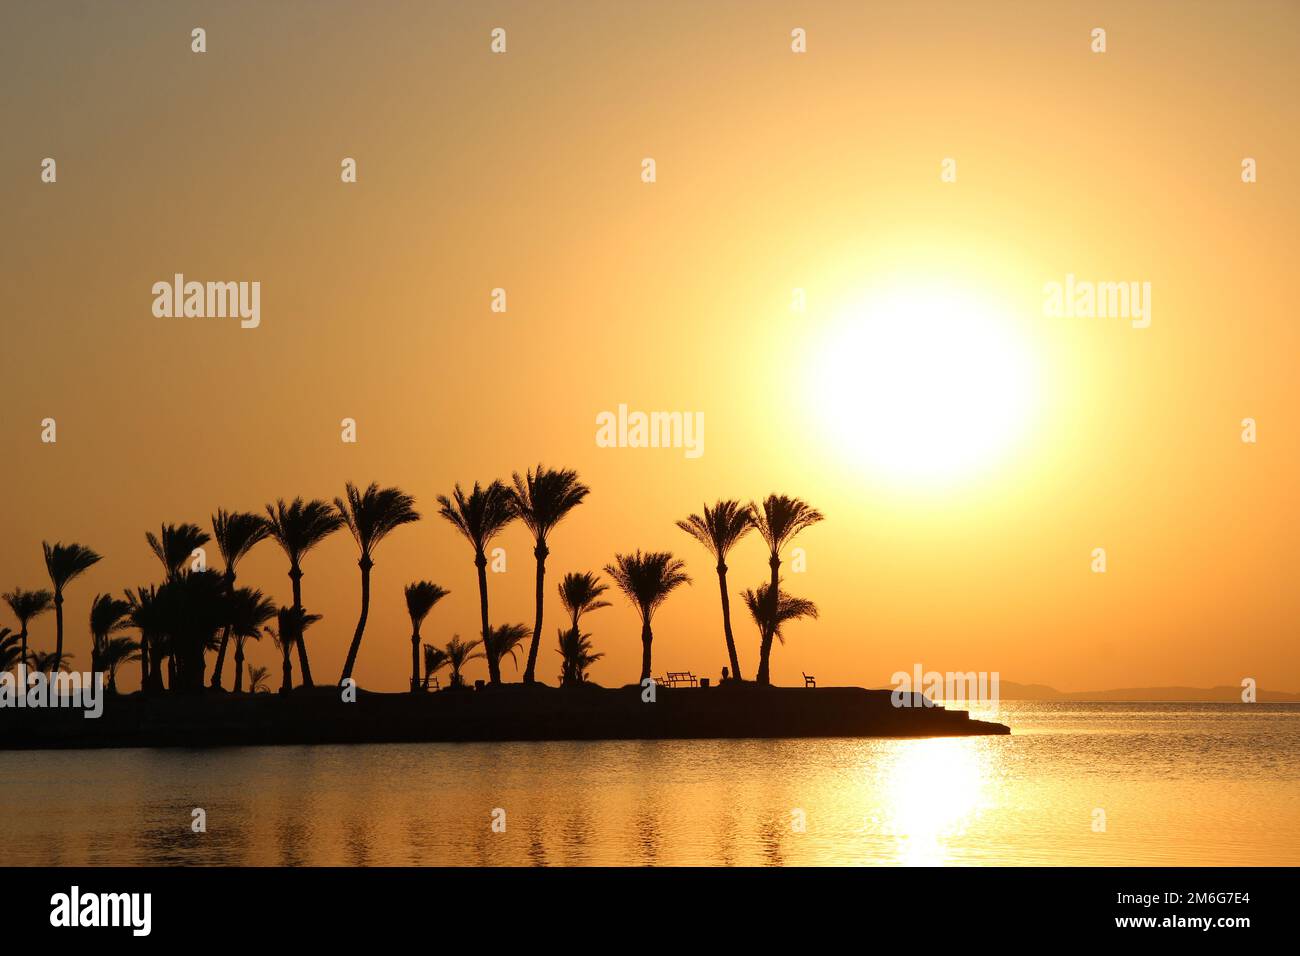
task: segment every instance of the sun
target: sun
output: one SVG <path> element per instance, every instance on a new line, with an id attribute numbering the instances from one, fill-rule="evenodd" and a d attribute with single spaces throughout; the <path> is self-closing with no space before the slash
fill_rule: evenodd
<path id="1" fill-rule="evenodd" d="M 993 467 L 1027 430 L 1035 402 L 1034 366 L 1027 345 L 1010 320 L 976 292 L 937 284 L 912 284 L 869 294 L 840 312 L 828 330 L 811 366 L 813 415 L 837 449 L 878 476 L 913 484 L 945 483 L 964 479 Z"/>

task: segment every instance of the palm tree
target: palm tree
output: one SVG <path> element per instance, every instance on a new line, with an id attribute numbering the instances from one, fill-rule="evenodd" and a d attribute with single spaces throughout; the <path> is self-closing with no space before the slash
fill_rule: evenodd
<path id="1" fill-rule="evenodd" d="M 321 619 L 321 615 L 308 614 L 303 608 L 295 607 L 286 608 L 282 607 L 277 611 L 277 626 L 264 628 L 282 652 L 282 682 L 280 694 L 288 694 L 292 688 L 292 672 L 291 649 L 297 646 L 302 660 L 302 645 L 305 632 L 309 627 Z"/>
<path id="2" fill-rule="evenodd" d="M 336 497 L 335 506 L 341 518 L 352 534 L 360 550 L 359 564 L 361 577 L 361 605 L 359 617 L 340 680 L 340 685 L 351 678 L 368 617 L 370 594 L 370 576 L 373 565 L 373 552 L 384 538 L 397 527 L 420 520 L 420 516 L 414 507 L 414 498 L 395 487 L 380 489 L 377 483 L 371 483 L 364 492 L 359 492 L 355 485 L 348 481 L 346 485 L 346 499 Z"/>
<path id="3" fill-rule="evenodd" d="M 529 469 L 522 477 L 517 471 L 513 475 L 513 506 L 516 514 L 532 534 L 535 541 L 534 553 L 536 560 L 535 622 L 523 683 L 534 683 L 536 661 L 543 624 L 543 605 L 545 561 L 549 553 L 547 538 L 551 530 L 572 510 L 584 501 L 590 489 L 579 481 L 577 471 L 566 469 L 548 469 L 539 464 L 535 470 Z"/>
<path id="4" fill-rule="evenodd" d="M 430 681 L 435 673 L 450 663 L 450 659 L 446 651 L 431 644 L 423 644 L 423 651 L 425 674 L 423 682 L 423 689 L 427 692 Z"/>
<path id="5" fill-rule="evenodd" d="M 586 671 L 590 666 L 604 657 L 604 653 L 594 653 L 590 634 L 582 634 L 576 627 L 568 630 L 557 629 L 558 649 L 562 659 L 562 670 L 559 678 L 562 687 L 577 686 L 587 681 Z"/>
<path id="6" fill-rule="evenodd" d="M 181 575 L 184 562 L 190 558 L 194 551 L 210 541 L 210 536 L 195 524 L 183 523 L 179 525 L 164 524 L 160 528 L 160 535 L 156 536 L 151 532 L 146 532 L 146 539 L 152 551 L 164 566 L 167 580 L 173 580 Z"/>
<path id="7" fill-rule="evenodd" d="M 211 519 L 215 541 L 225 564 L 224 581 L 228 592 L 233 593 L 238 562 L 258 543 L 270 535 L 270 531 L 265 518 L 257 514 L 246 512 L 229 512 L 219 509 Z M 221 688 L 224 664 L 232 629 L 228 626 L 224 628 L 210 684 L 213 688 Z M 237 675 L 240 665 L 236 664 Z"/>
<path id="8" fill-rule="evenodd" d="M 0 627 L 0 673 L 8 672 L 17 666 L 22 660 L 20 635 L 13 633 L 8 627 Z"/>
<path id="9" fill-rule="evenodd" d="M 206 653 L 218 646 L 218 635 L 229 617 L 229 601 L 222 575 L 211 568 L 184 574 L 164 583 L 157 591 L 155 602 L 159 607 L 160 631 L 166 635 L 166 649 L 169 655 L 170 690 L 197 695 L 203 692 Z"/>
<path id="10" fill-rule="evenodd" d="M 64 646 L 63 635 L 63 590 L 66 585 L 100 560 L 101 556 L 90 549 L 75 543 L 66 546 L 61 543 L 50 544 L 42 541 L 46 567 L 54 589 L 54 605 L 56 617 L 56 654 L 62 655 Z"/>
<path id="11" fill-rule="evenodd" d="M 24 663 L 29 659 L 28 642 L 28 627 L 31 619 L 49 611 L 53 606 L 53 594 L 46 590 L 27 591 L 21 588 L 16 588 L 2 596 L 19 623 L 20 627 L 19 639 L 21 648 L 20 662 Z"/>
<path id="12" fill-rule="evenodd" d="M 590 611 L 611 606 L 609 602 L 599 599 L 607 591 L 607 587 L 601 583 L 598 575 L 594 572 L 571 573 L 565 575 L 558 587 L 560 598 L 563 606 L 570 615 L 571 630 L 578 630 L 581 615 Z"/>
<path id="13" fill-rule="evenodd" d="M 487 659 L 490 669 L 494 667 L 500 673 L 500 662 L 508 654 L 517 667 L 516 651 L 529 634 L 529 629 L 524 623 L 501 625 L 489 628 L 486 639 L 482 643 L 482 649 L 473 657 Z"/>
<path id="14" fill-rule="evenodd" d="M 106 669 L 101 654 L 107 646 L 111 636 L 131 627 L 131 605 L 128 601 L 117 599 L 107 594 L 97 594 L 92 602 L 88 625 L 92 635 L 92 672 L 99 672 Z"/>
<path id="15" fill-rule="evenodd" d="M 678 527 L 698 540 L 715 559 L 720 589 L 725 640 L 733 677 L 737 680 L 742 679 L 730 618 L 729 598 L 726 581 L 727 568 L 726 559 L 730 549 L 755 527 L 751 507 L 742 505 L 737 500 L 718 500 L 712 508 L 705 504 L 701 514 L 692 514 L 676 523 Z"/>
<path id="16" fill-rule="evenodd" d="M 763 674 L 767 673 L 766 665 L 770 654 L 770 643 L 773 635 L 784 644 L 782 628 L 785 623 L 806 617 L 817 619 L 819 610 L 812 601 L 798 598 L 779 590 L 774 618 L 772 614 L 771 583 L 765 582 L 756 589 L 748 589 L 743 592 L 744 601 L 760 631 L 764 644 L 762 651 Z"/>
<path id="17" fill-rule="evenodd" d="M 117 694 L 116 676 L 118 668 L 124 663 L 139 660 L 141 643 L 124 636 L 109 638 L 98 651 L 98 663 L 103 672 L 108 673 L 108 692 Z"/>
<path id="18" fill-rule="evenodd" d="M 448 594 L 448 591 L 429 581 L 420 581 L 407 585 L 404 592 L 407 610 L 412 624 L 411 649 L 411 664 L 412 668 L 411 687 L 412 694 L 420 690 L 419 665 L 420 639 L 420 630 L 422 623 L 436 603 Z M 429 651 L 438 651 L 431 645 L 425 645 L 425 655 L 427 661 Z M 431 671 L 426 667 L 425 685 Z"/>
<path id="19" fill-rule="evenodd" d="M 480 596 L 481 637 L 485 640 L 489 632 L 489 624 L 486 567 L 486 547 L 516 516 L 510 491 L 501 481 L 494 481 L 484 489 L 476 482 L 468 497 L 457 483 L 452 498 L 438 496 L 439 514 L 456 528 L 474 548 Z M 489 657 L 488 662 L 490 684 L 500 684 L 499 664 Z"/>
<path id="20" fill-rule="evenodd" d="M 47 652 L 33 651 L 29 658 L 31 670 L 42 673 L 52 673 L 56 671 L 66 671 L 68 662 L 74 655 L 69 654 L 65 655 L 54 651 Z"/>
<path id="21" fill-rule="evenodd" d="M 234 692 L 240 693 L 244 663 L 244 647 L 247 640 L 260 640 L 264 628 L 278 612 L 274 602 L 259 590 L 244 587 L 235 589 L 227 595 L 227 617 L 223 640 L 227 637 L 235 637 L 235 654 L 234 658 L 235 680 Z"/>
<path id="22" fill-rule="evenodd" d="M 289 575 L 292 583 L 293 597 L 293 609 L 303 612 L 301 595 L 302 561 L 308 552 L 322 540 L 343 526 L 343 518 L 329 503 L 318 499 L 306 502 L 300 496 L 288 505 L 280 498 L 275 506 L 267 505 L 269 535 L 279 543 L 290 561 Z M 301 633 L 296 638 L 303 687 L 312 687 L 313 683 L 304 640 Z"/>
<path id="23" fill-rule="evenodd" d="M 125 591 L 130 608 L 130 623 L 140 634 L 141 691 L 148 694 L 163 690 L 161 667 L 160 642 L 163 638 L 161 616 L 154 585 Z"/>
<path id="24" fill-rule="evenodd" d="M 691 580 L 684 570 L 684 563 L 667 552 L 648 552 L 644 554 L 639 549 L 632 555 L 616 554 L 614 563 L 605 566 L 605 570 L 613 579 L 615 584 L 637 608 L 641 617 L 642 663 L 641 682 L 649 679 L 651 674 L 652 622 L 654 613 L 672 591 L 682 584 L 688 584 Z"/>
<path id="25" fill-rule="evenodd" d="M 462 642 L 457 633 L 449 642 L 444 650 L 447 665 L 451 668 L 450 688 L 459 688 L 464 686 L 462 671 L 465 664 L 476 656 L 473 652 L 481 645 L 481 640 L 474 640 L 467 642 Z"/>
<path id="26" fill-rule="evenodd" d="M 779 585 L 780 552 L 799 532 L 823 520 L 822 514 L 800 499 L 770 494 L 763 502 L 761 508 L 755 502 L 750 505 L 755 527 L 769 548 L 770 585 L 763 593 L 771 603 L 778 601 Z M 770 685 L 769 658 L 774 632 L 768 628 L 762 635 L 760 647 L 760 661 L 756 682 L 762 685 Z M 779 608 L 769 606 L 763 620 L 775 623 L 779 621 Z"/>
<path id="27" fill-rule="evenodd" d="M 265 667 L 256 667 L 251 664 L 248 665 L 249 687 L 249 693 L 269 693 L 269 688 L 268 684 L 269 676 L 269 668 Z"/>

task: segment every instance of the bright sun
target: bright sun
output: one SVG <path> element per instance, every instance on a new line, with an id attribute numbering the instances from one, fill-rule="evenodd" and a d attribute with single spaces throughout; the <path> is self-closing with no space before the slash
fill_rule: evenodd
<path id="1" fill-rule="evenodd" d="M 1034 404 L 1034 373 L 1028 350 L 1006 319 L 971 291 L 918 286 L 877 293 L 844 310 L 830 329 L 812 369 L 815 414 L 837 447 L 876 474 L 913 483 L 947 482 L 965 478 L 996 463 L 1024 432 Z"/>

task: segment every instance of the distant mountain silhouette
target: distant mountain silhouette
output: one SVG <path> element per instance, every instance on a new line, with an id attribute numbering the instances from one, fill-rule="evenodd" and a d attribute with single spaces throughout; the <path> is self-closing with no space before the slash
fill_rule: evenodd
<path id="1" fill-rule="evenodd" d="M 1141 702 L 1145 701 L 1166 702 L 1217 702 L 1234 703 L 1241 702 L 1242 687 L 1238 686 L 1224 685 L 1207 688 L 1176 686 L 1129 688 L 1072 692 L 1063 692 L 1043 684 L 1020 684 L 1003 680 L 1000 684 L 1000 697 L 1006 700 L 1030 700 L 1091 702 Z M 1259 689 L 1256 693 L 1257 701 L 1263 703 L 1300 702 L 1300 692 L 1274 691 Z"/>

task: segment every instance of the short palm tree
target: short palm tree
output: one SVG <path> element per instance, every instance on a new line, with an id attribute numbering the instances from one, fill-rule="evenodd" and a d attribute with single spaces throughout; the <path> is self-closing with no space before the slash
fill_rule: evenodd
<path id="1" fill-rule="evenodd" d="M 190 559 L 194 551 L 210 541 L 210 536 L 195 524 L 183 523 L 179 525 L 164 524 L 160 528 L 160 533 L 157 537 L 151 532 L 146 532 L 146 540 L 154 554 L 163 564 L 167 580 L 172 580 L 182 575 L 185 562 Z"/>
<path id="2" fill-rule="evenodd" d="M 118 669 L 122 664 L 138 660 L 140 655 L 140 643 L 128 637 L 119 636 L 109 638 L 98 651 L 98 663 L 101 670 L 108 675 L 108 692 L 117 694 L 116 678 Z"/>
<path id="3" fill-rule="evenodd" d="M 52 545 L 47 542 L 42 542 L 46 567 L 54 589 L 54 604 L 56 619 L 56 654 L 62 655 L 64 648 L 63 604 L 64 600 L 63 592 L 66 585 L 100 560 L 101 556 L 90 549 L 75 543 L 67 545 L 56 543 Z"/>
<path id="4" fill-rule="evenodd" d="M 52 673 L 56 671 L 66 671 L 68 662 L 74 656 L 61 654 L 53 651 L 48 652 L 34 651 L 29 658 L 30 666 L 33 671 L 41 673 Z"/>
<path id="5" fill-rule="evenodd" d="M 254 694 L 261 693 L 269 693 L 269 668 L 265 667 L 259 667 L 248 664 L 249 688 L 249 692 Z"/>
<path id="6" fill-rule="evenodd" d="M 131 608 L 129 620 L 131 625 L 140 635 L 141 691 L 147 693 L 154 693 L 163 689 L 161 666 L 160 642 L 163 638 L 160 606 L 157 601 L 157 592 L 153 585 L 126 591 L 127 601 Z"/>
<path id="7" fill-rule="evenodd" d="M 89 618 L 89 627 L 92 637 L 92 672 L 106 671 L 106 666 L 102 659 L 102 654 L 113 635 L 132 627 L 131 618 L 131 605 L 128 601 L 117 599 L 107 594 L 97 594 L 92 602 Z"/>
<path id="8" fill-rule="evenodd" d="M 448 666 L 450 661 L 446 651 L 431 644 L 423 644 L 423 652 L 425 673 L 423 681 L 423 689 L 427 691 L 433 675 L 442 668 Z"/>
<path id="9" fill-rule="evenodd" d="M 373 554 L 379 543 L 397 527 L 420 520 L 420 516 L 414 507 L 414 498 L 396 487 L 382 488 L 372 482 L 362 493 L 349 481 L 346 485 L 346 498 L 335 498 L 335 507 L 360 548 L 361 604 L 359 618 L 340 679 L 340 685 L 351 678 L 367 622 L 370 596 L 370 577 L 373 564 Z"/>
<path id="10" fill-rule="evenodd" d="M 29 658 L 28 638 L 29 634 L 29 622 L 34 618 L 49 611 L 53 606 L 53 594 L 46 590 L 29 591 L 21 588 L 16 588 L 2 596 L 19 623 L 20 627 L 19 639 L 20 643 L 20 663 L 26 663 Z"/>
<path id="11" fill-rule="evenodd" d="M 756 589 L 748 589 L 743 592 L 744 601 L 759 630 L 764 643 L 761 650 L 764 666 L 769 659 L 773 635 L 784 644 L 783 626 L 790 621 L 807 617 L 817 619 L 819 610 L 812 601 L 795 597 L 779 590 L 774 617 L 770 582 L 765 582 Z M 763 673 L 768 673 L 765 665 Z"/>
<path id="12" fill-rule="evenodd" d="M 517 668 L 518 663 L 516 653 L 523 641 L 529 636 L 530 630 L 524 623 L 501 625 L 489 628 L 487 638 L 482 641 L 482 649 L 473 656 L 488 660 L 489 668 L 495 668 L 499 674 L 501 660 L 508 655 Z"/>
<path id="13" fill-rule="evenodd" d="M 755 527 L 751 508 L 735 500 L 718 500 L 712 508 L 705 504 L 701 514 L 692 514 L 676 523 L 678 527 L 698 540 L 715 559 L 720 589 L 725 641 L 733 677 L 738 680 L 742 679 L 730 618 L 730 609 L 726 578 L 728 569 L 726 559 L 730 549 Z"/>
<path id="14" fill-rule="evenodd" d="M 583 634 L 575 628 L 557 630 L 557 649 L 562 659 L 562 668 L 559 678 L 562 687 L 576 686 L 586 682 L 588 668 L 604 657 L 603 653 L 594 653 L 590 634 Z"/>
<path id="15" fill-rule="evenodd" d="M 248 512 L 230 512 L 219 508 L 211 519 L 214 538 L 224 562 L 224 581 L 228 592 L 233 592 L 235 587 L 237 564 L 255 545 L 270 535 L 270 529 L 264 516 Z M 213 688 L 221 688 L 225 660 L 232 629 L 228 626 L 223 629 L 222 637 L 210 683 Z M 238 677 L 240 666 L 237 662 L 236 671 Z"/>
<path id="16" fill-rule="evenodd" d="M 270 536 L 281 546 L 290 562 L 289 575 L 291 579 L 293 595 L 293 608 L 302 612 L 301 580 L 303 573 L 301 564 L 306 555 L 325 538 L 343 526 L 343 518 L 329 503 L 318 499 L 307 502 L 300 496 L 288 504 L 280 498 L 275 506 L 266 505 Z M 303 685 L 310 688 L 313 684 L 305 643 L 300 633 L 296 640 Z"/>
<path id="17" fill-rule="evenodd" d="M 21 644 L 20 635 L 12 632 L 9 628 L 0 627 L 0 674 L 13 670 L 22 660 Z"/>
<path id="18" fill-rule="evenodd" d="M 545 561 L 549 553 L 547 540 L 550 532 L 571 511 L 584 501 L 590 489 L 579 481 L 577 471 L 566 469 L 549 469 L 539 464 L 535 470 L 530 469 L 523 475 L 517 472 L 513 474 L 513 506 L 516 514 L 533 536 L 535 541 L 534 554 L 536 561 L 535 620 L 526 668 L 523 679 L 524 683 L 534 683 L 536 662 L 543 624 L 543 608 Z"/>
<path id="19" fill-rule="evenodd" d="M 421 625 L 435 604 L 448 595 L 448 591 L 429 581 L 419 581 L 407 585 L 404 591 L 406 605 L 412 626 L 411 647 L 411 690 L 414 694 L 422 688 L 419 673 L 419 660 L 421 639 L 420 632 Z M 439 650 L 431 645 L 425 645 L 425 655 L 427 661 L 429 652 Z M 426 666 L 425 686 L 431 672 Z"/>
<path id="20" fill-rule="evenodd" d="M 241 692 L 244 661 L 244 647 L 247 640 L 260 640 L 264 628 L 277 614 L 277 609 L 273 601 L 259 590 L 243 587 L 234 589 L 227 596 L 227 619 L 224 634 L 234 638 L 235 644 L 234 666 L 235 674 L 235 693 Z"/>
<path id="21" fill-rule="evenodd" d="M 605 569 L 616 585 L 638 609 L 641 618 L 642 666 L 640 681 L 650 679 L 653 641 L 652 624 L 653 615 L 673 590 L 691 580 L 684 570 L 685 564 L 668 552 L 642 552 L 638 550 L 632 555 L 616 554 L 614 563 L 606 565 Z"/>
<path id="22" fill-rule="evenodd" d="M 768 588 L 762 592 L 768 601 L 777 602 L 779 592 L 780 552 L 799 532 L 823 520 L 822 514 L 800 499 L 771 494 L 759 505 L 750 503 L 754 524 L 769 549 L 770 582 Z M 770 684 L 769 658 L 774 632 L 767 630 L 762 637 L 760 647 L 760 661 L 756 682 L 765 685 Z M 779 619 L 779 608 L 770 607 L 763 620 L 775 622 Z"/>
<path id="23" fill-rule="evenodd" d="M 459 688 L 465 686 L 462 672 L 465 665 L 477 656 L 474 652 L 481 645 L 481 640 L 462 642 L 458 635 L 454 635 L 444 650 L 446 665 L 451 668 L 450 688 Z"/>
<path id="24" fill-rule="evenodd" d="M 457 529 L 473 547 L 480 597 L 481 637 L 486 640 L 490 628 L 489 623 L 486 566 L 486 550 L 491 541 L 516 517 L 511 492 L 501 481 L 494 481 L 484 489 L 477 482 L 467 496 L 458 483 L 454 488 L 452 497 L 439 496 L 440 515 Z M 500 684 L 499 658 L 496 662 L 488 658 L 489 683 Z"/>
<path id="25" fill-rule="evenodd" d="M 292 688 L 292 669 L 291 650 L 298 646 L 301 660 L 301 648 L 306 630 L 312 625 L 321 619 L 321 615 L 308 614 L 303 608 L 295 607 L 286 608 L 282 607 L 277 611 L 277 624 L 274 628 L 268 625 L 265 629 L 282 653 L 282 681 L 280 694 L 288 694 Z"/>

